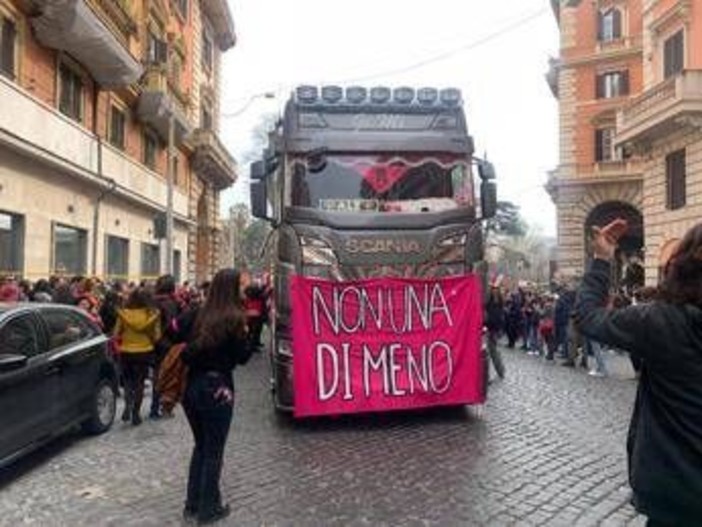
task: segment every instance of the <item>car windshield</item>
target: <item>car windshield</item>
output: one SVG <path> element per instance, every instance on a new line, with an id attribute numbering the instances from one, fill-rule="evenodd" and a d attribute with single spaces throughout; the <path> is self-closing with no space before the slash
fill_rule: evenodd
<path id="1" fill-rule="evenodd" d="M 473 206 L 473 191 L 470 169 L 464 158 L 447 155 L 425 154 L 342 155 L 325 156 L 321 159 L 295 159 L 292 163 L 292 205 L 336 212 L 376 212 L 399 213 L 437 212 Z"/>

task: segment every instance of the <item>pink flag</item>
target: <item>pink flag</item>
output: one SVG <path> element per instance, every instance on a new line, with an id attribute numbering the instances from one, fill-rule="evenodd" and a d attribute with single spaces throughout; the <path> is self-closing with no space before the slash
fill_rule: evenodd
<path id="1" fill-rule="evenodd" d="M 293 364 L 295 411 L 296 417 L 483 403 L 484 397 L 481 352 L 482 306 L 479 281 L 475 275 L 437 279 L 400 279 L 386 278 L 347 282 L 338 282 L 295 276 L 292 284 L 293 306 Z"/>

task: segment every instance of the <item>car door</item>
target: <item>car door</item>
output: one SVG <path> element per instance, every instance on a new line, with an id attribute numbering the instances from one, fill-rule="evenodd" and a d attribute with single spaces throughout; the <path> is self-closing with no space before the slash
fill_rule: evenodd
<path id="1" fill-rule="evenodd" d="M 0 326 L 0 355 L 24 355 L 27 359 L 23 366 L 9 371 L 0 371 L 0 460 L 4 459 L 53 432 L 56 424 L 56 401 L 60 394 L 60 383 L 57 369 L 47 360 L 46 345 L 36 314 L 26 311 L 7 317 Z"/>
<path id="2" fill-rule="evenodd" d="M 60 401 L 61 417 L 65 424 L 84 418 L 89 411 L 94 391 L 98 378 L 107 340 L 105 336 L 79 312 L 68 308 L 48 307 L 41 310 L 40 315 L 46 329 L 49 346 L 49 360 L 60 372 Z"/>

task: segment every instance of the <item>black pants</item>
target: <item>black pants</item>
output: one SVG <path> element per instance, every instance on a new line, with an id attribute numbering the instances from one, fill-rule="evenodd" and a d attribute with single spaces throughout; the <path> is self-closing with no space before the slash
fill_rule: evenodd
<path id="1" fill-rule="evenodd" d="M 222 504 L 219 484 L 225 446 L 233 414 L 233 400 L 227 401 L 217 397 L 218 391 L 225 389 L 232 390 L 231 380 L 220 374 L 209 372 L 210 373 L 194 374 L 188 381 L 188 385 L 183 400 L 183 406 L 193 434 L 195 443 L 190 463 L 186 502 L 186 509 L 203 517 L 209 516 Z"/>
<path id="2" fill-rule="evenodd" d="M 261 338 L 263 327 L 263 317 L 251 317 L 248 322 L 249 326 L 249 336 L 251 345 L 255 348 L 262 346 Z"/>
<path id="3" fill-rule="evenodd" d="M 125 409 L 131 416 L 139 416 L 143 399 L 144 391 L 144 384 L 147 377 L 149 368 L 153 362 L 152 353 L 122 353 L 121 357 L 122 373 L 124 382 L 125 394 Z"/>

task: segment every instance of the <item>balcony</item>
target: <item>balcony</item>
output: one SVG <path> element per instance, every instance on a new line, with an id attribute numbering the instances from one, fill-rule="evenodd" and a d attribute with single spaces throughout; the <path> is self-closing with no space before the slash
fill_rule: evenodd
<path id="1" fill-rule="evenodd" d="M 236 37 L 234 24 L 232 15 L 226 0 L 201 0 L 202 10 L 212 25 L 214 30 L 217 43 L 221 51 L 225 51 L 233 47 L 236 42 Z"/>
<path id="2" fill-rule="evenodd" d="M 190 138 L 190 142 L 194 152 L 192 161 L 195 172 L 202 177 L 212 182 L 217 190 L 222 190 L 234 184 L 237 176 L 236 171 L 236 163 L 234 159 L 224 146 L 214 131 L 207 129 L 197 129 Z"/>
<path id="3" fill-rule="evenodd" d="M 141 204 L 151 209 L 163 210 L 166 204 L 166 184 L 164 179 L 109 145 L 101 144 L 93 134 L 51 107 L 35 99 L 23 89 L 0 76 L 0 100 L 4 102 L 0 114 L 0 142 L 30 158 L 90 183 L 106 187 L 108 177 L 117 183 L 116 194 L 131 202 Z M 174 193 L 174 210 L 181 219 L 188 218 L 188 197 L 177 189 Z M 100 165 L 102 156 L 102 174 Z"/>
<path id="4" fill-rule="evenodd" d="M 191 130 L 186 113 L 187 97 L 173 89 L 170 84 L 165 66 L 157 65 L 148 68 L 143 81 L 143 90 L 140 96 L 137 111 L 141 120 L 149 125 L 160 135 L 164 142 L 168 141 L 171 117 L 173 118 L 175 143 L 179 147 Z"/>
<path id="5" fill-rule="evenodd" d="M 617 130 L 616 143 L 620 146 L 640 147 L 649 145 L 654 141 L 677 129 L 682 125 L 702 121 L 702 70 L 688 70 L 663 82 L 642 94 L 617 113 Z"/>
<path id="6" fill-rule="evenodd" d="M 130 53 L 126 46 L 105 24 L 92 8 L 83 0 L 35 0 L 38 14 L 31 19 L 35 34 L 41 44 L 52 49 L 66 52 L 76 59 L 86 68 L 101 87 L 111 89 L 132 84 L 138 80 L 143 70 L 142 66 Z M 111 3 L 120 4 L 119 1 L 110 0 Z"/>
<path id="7" fill-rule="evenodd" d="M 88 3 L 96 12 L 114 31 L 127 47 L 129 46 L 129 40 L 131 36 L 136 34 L 137 27 L 129 8 L 129 0 L 88 0 Z"/>
<path id="8" fill-rule="evenodd" d="M 118 149 L 103 143 L 102 150 L 103 176 L 113 179 L 119 187 L 132 194 L 137 199 L 144 199 L 150 202 L 166 205 L 167 199 L 167 185 L 163 178 L 143 165 L 130 158 Z M 184 217 L 188 217 L 188 200 L 186 195 L 178 189 L 175 189 L 173 198 L 174 212 Z"/>

